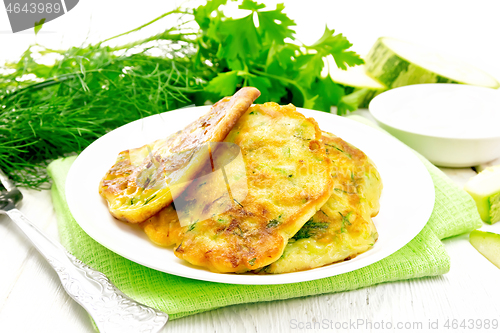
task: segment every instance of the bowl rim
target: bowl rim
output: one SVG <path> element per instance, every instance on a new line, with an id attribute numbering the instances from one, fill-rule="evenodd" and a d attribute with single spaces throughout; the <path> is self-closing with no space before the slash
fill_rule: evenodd
<path id="1" fill-rule="evenodd" d="M 407 90 L 422 89 L 421 86 L 450 86 L 461 87 L 458 89 L 477 89 L 485 91 L 497 92 L 500 97 L 500 89 L 495 89 L 484 87 L 455 83 L 419 83 L 421 84 L 416 84 L 398 87 L 385 91 L 373 98 L 370 102 L 368 108 L 370 113 L 377 122 L 386 126 L 403 132 L 422 136 L 431 138 L 442 139 L 449 139 L 461 141 L 475 141 L 479 140 L 483 141 L 500 139 L 500 131 L 497 135 L 479 136 L 455 136 L 434 134 L 424 133 L 417 130 L 408 130 L 388 123 L 380 118 L 381 110 L 374 110 L 372 105 L 376 105 L 380 103 L 381 98 L 387 98 L 387 94 L 398 94 L 402 90 Z M 500 104 L 499 106 L 499 114 L 500 112 Z"/>

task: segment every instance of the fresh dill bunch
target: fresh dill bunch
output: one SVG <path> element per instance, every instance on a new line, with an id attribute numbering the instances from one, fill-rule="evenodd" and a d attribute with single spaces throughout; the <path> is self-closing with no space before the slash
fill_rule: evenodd
<path id="1" fill-rule="evenodd" d="M 80 152 L 97 138 L 120 126 L 140 118 L 190 105 L 194 99 L 194 94 L 202 89 L 202 83 L 186 65 L 186 56 L 178 56 L 179 46 L 166 57 L 155 57 L 147 54 L 148 47 L 117 50 L 101 45 L 92 45 L 82 48 L 72 48 L 60 54 L 60 59 L 52 66 L 39 65 L 34 59 L 34 53 L 39 52 L 41 47 L 30 47 L 17 63 L 8 64 L 4 67 L 12 73 L 0 77 L 0 168 L 19 185 L 34 188 L 48 188 L 48 180 L 45 167 L 52 159 Z"/>

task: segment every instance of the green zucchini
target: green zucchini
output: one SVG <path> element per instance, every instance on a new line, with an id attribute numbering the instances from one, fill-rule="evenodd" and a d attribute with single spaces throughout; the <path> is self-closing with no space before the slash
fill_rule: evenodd
<path id="1" fill-rule="evenodd" d="M 387 87 L 367 74 L 366 70 L 364 65 L 349 67 L 345 70 L 339 69 L 333 59 L 327 59 L 329 63 L 329 74 L 332 81 L 340 85 L 344 88 L 345 94 L 339 102 L 337 106 L 339 114 L 345 114 L 346 110 L 353 111 L 358 108 L 367 108 L 369 103 L 374 97 L 387 89 Z"/>
<path id="2" fill-rule="evenodd" d="M 366 65 L 366 69 L 369 75 L 386 85 L 389 89 L 407 85 L 425 83 L 456 83 L 473 85 L 486 87 L 495 89 L 500 87 L 500 83 L 493 77 L 469 64 L 450 56 L 446 56 L 420 46 L 411 43 L 388 37 L 381 37 L 376 42 L 365 59 Z"/>
<path id="3" fill-rule="evenodd" d="M 475 230 L 470 233 L 469 240 L 473 247 L 497 267 L 500 268 L 500 234 Z"/>
<path id="4" fill-rule="evenodd" d="M 360 65 L 346 68 L 348 70 L 343 70 L 337 67 L 333 63 L 329 67 L 329 74 L 332 80 L 337 83 L 342 85 L 351 87 L 356 88 L 365 88 L 376 91 L 385 90 L 387 89 L 385 85 L 374 79 L 370 75 L 366 73 L 365 65 Z"/>
<path id="5" fill-rule="evenodd" d="M 500 164 L 486 169 L 470 179 L 465 186 L 465 190 L 470 194 L 475 201 L 480 215 L 483 221 L 492 224 L 500 221 Z"/>

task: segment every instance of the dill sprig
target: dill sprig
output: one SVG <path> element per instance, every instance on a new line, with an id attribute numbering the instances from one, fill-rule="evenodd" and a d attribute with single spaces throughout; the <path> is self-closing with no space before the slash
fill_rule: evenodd
<path id="1" fill-rule="evenodd" d="M 48 180 L 45 168 L 50 161 L 56 158 L 80 152 L 97 138 L 122 125 L 140 118 L 193 104 L 194 94 L 202 90 L 202 82 L 192 70 L 187 55 L 193 52 L 191 45 L 177 37 L 167 40 L 165 36 L 173 34 L 171 29 L 162 34 L 164 44 L 154 43 L 149 39 L 116 48 L 107 47 L 100 44 L 72 48 L 64 52 L 46 49 L 39 45 L 31 46 L 16 63 L 7 63 L 2 70 L 9 73 L 0 77 L 0 168 L 19 185 L 34 188 L 47 188 Z M 58 59 L 52 67 L 37 63 L 36 56 L 51 54 L 59 55 Z M 152 48 L 163 53 L 161 57 L 149 55 Z"/>

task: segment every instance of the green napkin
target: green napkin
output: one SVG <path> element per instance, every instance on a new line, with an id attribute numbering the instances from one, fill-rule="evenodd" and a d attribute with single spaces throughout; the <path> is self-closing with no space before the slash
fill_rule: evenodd
<path id="1" fill-rule="evenodd" d="M 107 275 L 116 286 L 127 295 L 140 302 L 166 312 L 173 319 L 234 304 L 274 300 L 351 290 L 384 282 L 444 274 L 449 270 L 450 260 L 440 239 L 475 230 L 482 225 L 473 199 L 438 169 L 420 155 L 434 182 L 436 197 L 433 213 L 424 229 L 409 243 L 391 256 L 371 265 L 349 273 L 307 282 L 279 285 L 238 285 L 224 284 L 194 280 L 156 271 L 137 264 L 110 251 L 89 237 L 79 226 L 70 213 L 65 198 L 65 182 L 67 173 L 76 157 L 71 157 L 56 160 L 47 167 L 53 180 L 52 195 L 54 207 L 57 214 L 60 239 L 63 245 L 73 254 L 87 264 Z"/>

